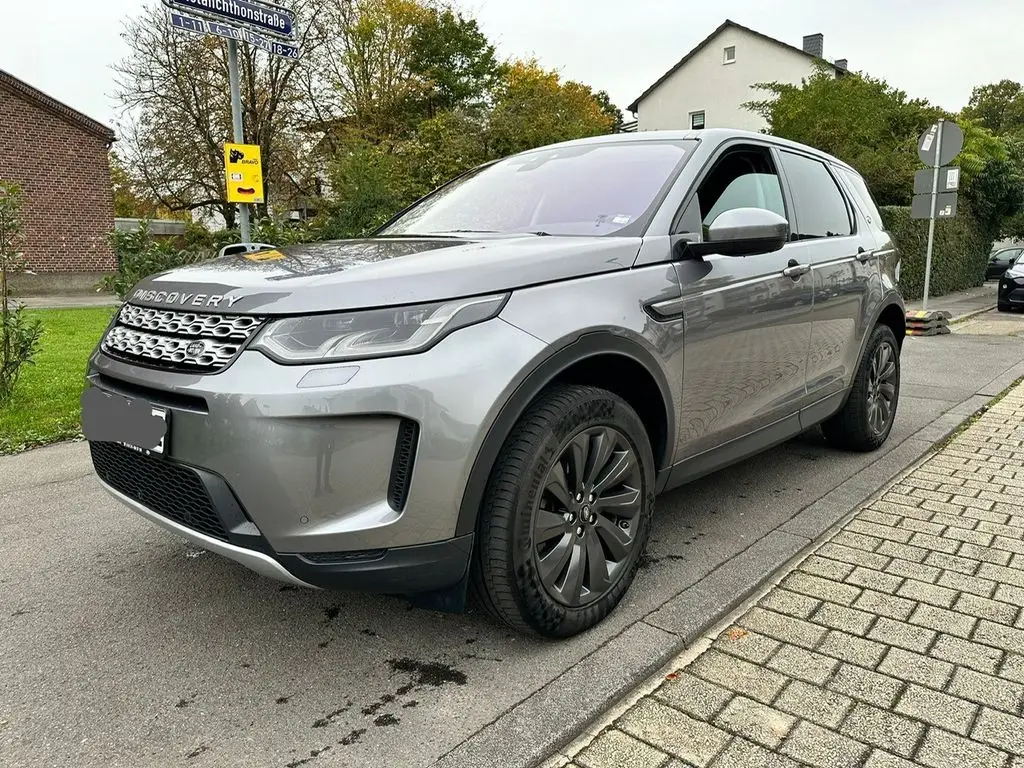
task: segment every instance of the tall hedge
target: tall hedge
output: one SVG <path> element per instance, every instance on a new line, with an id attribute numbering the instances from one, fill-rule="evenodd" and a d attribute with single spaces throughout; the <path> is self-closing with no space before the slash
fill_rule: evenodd
<path id="1" fill-rule="evenodd" d="M 956 218 L 936 222 L 929 296 L 937 296 L 982 285 L 986 266 L 993 240 L 992 235 L 982 227 L 972 212 L 966 200 L 961 195 Z M 928 227 L 928 220 L 911 220 L 910 207 L 896 206 L 883 206 L 881 210 L 886 227 L 893 236 L 901 252 L 902 259 L 900 286 L 906 299 L 919 299 L 923 293 Z"/>

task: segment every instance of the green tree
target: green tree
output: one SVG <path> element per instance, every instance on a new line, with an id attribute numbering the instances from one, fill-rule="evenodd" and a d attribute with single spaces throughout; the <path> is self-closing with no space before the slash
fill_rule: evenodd
<path id="1" fill-rule="evenodd" d="M 22 237 L 21 211 L 23 204 L 22 190 L 17 184 L 0 180 L 0 404 L 8 400 L 14 388 L 21 370 L 25 364 L 30 364 L 38 349 L 41 332 L 41 326 L 38 320 L 30 320 L 25 313 L 24 306 L 13 300 L 10 282 L 13 276 L 25 270 L 26 263 L 19 249 Z"/>
<path id="2" fill-rule="evenodd" d="M 488 139 L 489 150 L 493 156 L 502 156 L 552 143 L 610 133 L 615 119 L 605 111 L 595 94 L 588 86 L 572 81 L 562 82 L 557 73 L 543 69 L 536 60 L 516 61 L 509 65 L 496 91 L 494 108 L 491 112 Z"/>
<path id="3" fill-rule="evenodd" d="M 849 163 L 863 174 L 869 187 L 881 205 L 908 205 L 912 194 L 914 172 L 921 167 L 917 154 L 917 139 L 942 113 L 939 109 L 920 99 L 910 99 L 906 93 L 870 76 L 852 73 L 837 78 L 829 67 L 819 65 L 815 73 L 798 86 L 782 83 L 762 83 L 752 86 L 772 93 L 769 99 L 750 102 L 744 106 L 759 114 L 767 121 L 769 133 L 816 147 Z"/>
<path id="4" fill-rule="evenodd" d="M 610 96 L 606 91 L 602 90 L 594 94 L 595 99 L 600 106 L 602 112 L 610 118 L 612 122 L 610 132 L 615 133 L 620 131 L 624 122 L 624 118 L 621 109 L 612 103 Z"/>
<path id="5" fill-rule="evenodd" d="M 1024 137 L 1024 87 L 1018 82 L 1005 79 L 999 82 L 974 88 L 968 105 L 963 111 L 963 117 L 973 120 L 997 135 L 1015 135 Z"/>

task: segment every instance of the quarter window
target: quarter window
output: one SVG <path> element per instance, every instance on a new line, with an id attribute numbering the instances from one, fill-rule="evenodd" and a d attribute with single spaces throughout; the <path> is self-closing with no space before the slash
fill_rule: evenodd
<path id="1" fill-rule="evenodd" d="M 781 155 L 781 162 L 790 184 L 796 215 L 795 239 L 808 239 L 851 235 L 853 230 L 848 206 L 834 178 L 823 163 L 808 157 L 783 151 Z"/>
<path id="2" fill-rule="evenodd" d="M 838 172 L 845 178 L 861 204 L 867 221 L 879 229 L 884 229 L 885 225 L 880 212 L 863 178 L 858 174 L 841 167 Z"/>

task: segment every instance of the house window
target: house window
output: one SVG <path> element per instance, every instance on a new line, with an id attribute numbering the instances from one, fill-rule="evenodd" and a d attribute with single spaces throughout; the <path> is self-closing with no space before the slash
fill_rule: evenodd
<path id="1" fill-rule="evenodd" d="M 698 112 L 694 112 L 690 114 L 691 122 L 691 129 L 696 130 L 700 130 L 705 128 L 705 111 L 700 111 Z"/>
<path id="2" fill-rule="evenodd" d="M 724 47 L 724 64 L 730 64 L 736 62 L 736 50 L 735 46 Z"/>

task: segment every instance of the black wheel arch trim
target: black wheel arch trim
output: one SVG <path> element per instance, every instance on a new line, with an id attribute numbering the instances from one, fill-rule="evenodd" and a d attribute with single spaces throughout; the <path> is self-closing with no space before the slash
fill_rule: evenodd
<path id="1" fill-rule="evenodd" d="M 675 416 L 671 391 L 667 380 L 653 355 L 637 342 L 611 331 L 588 331 L 570 339 L 531 370 L 502 406 L 488 430 L 474 461 L 461 501 L 455 535 L 462 536 L 474 533 L 489 477 L 502 447 L 517 422 L 533 400 L 561 374 L 572 366 L 589 358 L 611 353 L 624 356 L 641 365 L 652 377 L 660 390 L 666 425 L 666 442 L 661 456 L 655 456 L 658 488 L 670 464 L 675 433 Z"/>

